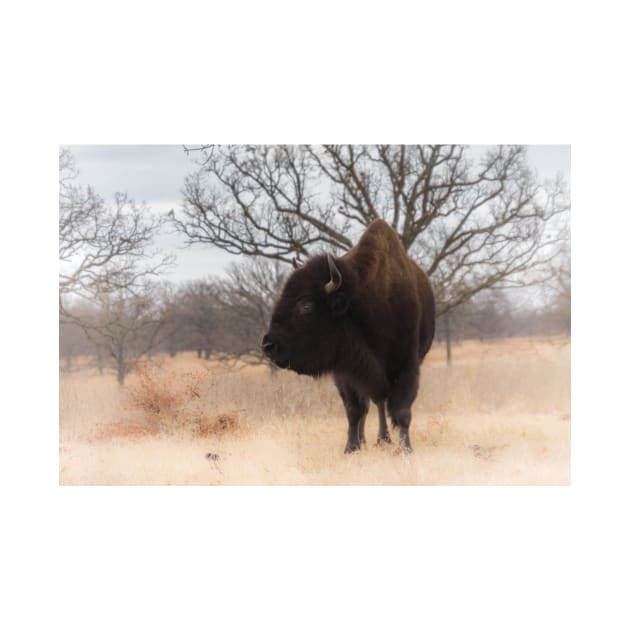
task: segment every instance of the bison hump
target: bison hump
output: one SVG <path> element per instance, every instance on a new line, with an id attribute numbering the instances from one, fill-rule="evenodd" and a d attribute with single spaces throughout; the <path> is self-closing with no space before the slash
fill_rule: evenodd
<path id="1" fill-rule="evenodd" d="M 382 296 L 387 296 L 406 287 L 411 288 L 415 286 L 415 263 L 409 258 L 393 228 L 383 220 L 377 219 L 370 224 L 358 242 L 343 258 L 353 269 L 362 284 L 369 286 L 370 290 L 378 291 Z"/>

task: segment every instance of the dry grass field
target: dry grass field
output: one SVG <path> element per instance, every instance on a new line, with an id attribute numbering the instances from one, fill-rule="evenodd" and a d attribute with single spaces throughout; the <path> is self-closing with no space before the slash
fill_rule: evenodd
<path id="1" fill-rule="evenodd" d="M 72 485 L 295 484 L 431 484 L 568 484 L 570 480 L 570 340 L 547 339 L 515 339 L 491 343 L 467 342 L 455 346 L 453 365 L 446 367 L 444 348 L 436 344 L 425 362 L 411 428 L 413 454 L 400 454 L 395 446 L 376 447 L 377 415 L 373 404 L 366 423 L 367 448 L 351 455 L 343 455 L 347 425 L 341 402 L 329 377 L 316 381 L 284 371 L 273 377 L 265 366 L 228 371 L 223 365 L 204 362 L 191 353 L 139 365 L 121 389 L 112 375 L 101 375 L 87 368 L 60 375 L 60 483 Z M 206 458 L 208 451 L 217 457 Z"/>

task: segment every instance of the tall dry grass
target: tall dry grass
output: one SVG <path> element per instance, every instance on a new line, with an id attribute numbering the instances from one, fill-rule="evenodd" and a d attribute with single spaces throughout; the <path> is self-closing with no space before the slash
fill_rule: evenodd
<path id="1" fill-rule="evenodd" d="M 413 454 L 400 456 L 395 447 L 375 447 L 378 419 L 373 405 L 366 424 L 367 449 L 349 456 L 343 454 L 347 424 L 340 399 L 330 379 L 315 380 L 284 371 L 274 376 L 263 366 L 230 371 L 199 359 L 192 353 L 140 365 L 123 389 L 111 378 L 85 370 L 60 376 L 60 483 L 68 484 L 568 484 L 570 455 L 570 343 L 562 339 L 520 339 L 491 343 L 467 342 L 455 348 L 454 363 L 446 367 L 443 348 L 436 344 L 423 366 L 420 391 L 411 428 Z"/>

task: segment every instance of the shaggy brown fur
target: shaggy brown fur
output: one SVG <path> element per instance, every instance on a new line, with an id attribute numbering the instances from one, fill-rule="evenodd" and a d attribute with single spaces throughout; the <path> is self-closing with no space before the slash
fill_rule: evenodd
<path id="1" fill-rule="evenodd" d="M 355 247 L 338 259 L 317 255 L 291 274 L 274 309 L 269 330 L 263 339 L 263 350 L 278 366 L 314 376 L 331 372 L 346 408 L 349 424 L 346 452 L 357 451 L 365 441 L 364 425 L 370 399 L 377 403 L 379 410 L 379 442 L 391 442 L 385 418 L 385 402 L 393 425 L 399 427 L 401 446 L 411 449 L 408 433 L 411 416 L 411 406 L 417 394 L 420 364 L 431 345 L 434 332 L 434 297 L 428 277 L 406 253 L 393 229 L 385 221 L 377 220 L 370 224 Z"/>

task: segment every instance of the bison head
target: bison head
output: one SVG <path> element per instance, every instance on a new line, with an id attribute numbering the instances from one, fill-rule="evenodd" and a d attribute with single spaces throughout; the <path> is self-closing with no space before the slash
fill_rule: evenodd
<path id="1" fill-rule="evenodd" d="M 332 369 L 339 359 L 347 332 L 347 315 L 350 304 L 350 290 L 352 282 L 349 271 L 329 255 L 316 257 L 294 271 L 288 279 L 274 308 L 269 329 L 262 339 L 262 348 L 265 355 L 279 367 L 291 369 L 299 373 L 317 376 Z"/>

